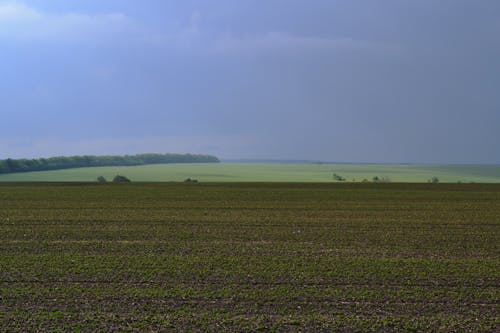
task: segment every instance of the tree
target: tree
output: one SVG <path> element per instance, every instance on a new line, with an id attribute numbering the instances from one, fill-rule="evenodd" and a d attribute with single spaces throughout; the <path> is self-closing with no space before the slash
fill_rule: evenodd
<path id="1" fill-rule="evenodd" d="M 431 183 L 439 183 L 439 179 L 438 178 L 434 176 L 435 177 L 433 177 L 428 181 Z"/>
<path id="2" fill-rule="evenodd" d="M 126 177 L 121 175 L 117 175 L 113 178 L 113 182 L 118 183 L 127 183 L 132 181 Z"/>
<path id="3" fill-rule="evenodd" d="M 137 155 L 113 156 L 94 156 L 90 155 L 78 156 L 71 156 L 65 157 L 63 156 L 37 159 L 10 159 L 0 160 L 0 173 L 8 173 L 64 169 L 82 167 L 109 166 L 127 166 L 166 163 L 216 163 L 220 162 L 217 157 L 209 155 L 177 154 L 139 154 Z"/>
<path id="4" fill-rule="evenodd" d="M 97 176 L 97 180 L 99 183 L 103 183 L 107 182 L 106 178 L 103 176 L 99 176 L 98 178 Z"/>

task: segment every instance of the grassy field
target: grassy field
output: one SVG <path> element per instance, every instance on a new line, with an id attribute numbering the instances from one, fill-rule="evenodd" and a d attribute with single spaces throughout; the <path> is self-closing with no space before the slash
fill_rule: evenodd
<path id="1" fill-rule="evenodd" d="M 354 331 L 489 332 L 498 331 L 500 320 L 500 184 L 348 184 L 255 183 L 195 184 L 170 183 L 160 184 L 2 184 L 0 188 L 0 331 L 12 332 L 19 331 L 197 331 L 201 332 L 270 331 L 288 332 L 309 331 Z"/>
<path id="2" fill-rule="evenodd" d="M 390 182 L 426 182 L 433 177 L 437 177 L 442 182 L 463 182 L 500 183 L 500 166 L 457 166 L 407 165 L 371 165 L 355 164 L 351 165 L 343 164 L 336 165 L 322 164 L 261 164 L 225 163 L 217 164 L 212 163 L 208 164 L 169 164 L 126 167 L 111 167 L 85 168 L 51 171 L 8 174 L 0 175 L 0 182 L 11 181 L 47 181 L 51 182 L 60 181 L 95 181 L 100 174 L 110 180 L 117 174 L 122 174 L 135 181 L 155 182 L 160 181 L 182 181 L 188 178 L 194 178 L 203 182 L 335 182 L 331 176 L 335 173 L 343 177 L 349 182 L 355 181 L 360 182 L 365 179 L 371 181 L 374 176 L 389 178 Z"/>

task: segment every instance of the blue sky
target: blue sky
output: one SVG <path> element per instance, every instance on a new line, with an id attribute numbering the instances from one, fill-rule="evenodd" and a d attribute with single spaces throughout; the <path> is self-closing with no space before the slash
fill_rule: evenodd
<path id="1" fill-rule="evenodd" d="M 500 2 L 496 0 L 382 0 L 378 1 L 336 0 L 196 0 L 170 1 L 86 0 L 0 1 L 0 158 L 87 154 L 120 154 L 150 152 L 185 152 L 214 154 L 222 158 L 309 159 L 329 161 L 407 163 L 500 163 Z"/>

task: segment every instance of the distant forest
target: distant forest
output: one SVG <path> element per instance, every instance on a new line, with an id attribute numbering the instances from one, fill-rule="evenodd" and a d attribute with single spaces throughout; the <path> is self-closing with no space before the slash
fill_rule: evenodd
<path id="1" fill-rule="evenodd" d="M 86 167 L 119 166 L 132 166 L 152 164 L 175 163 L 216 163 L 220 162 L 217 157 L 209 155 L 187 154 L 139 154 L 135 155 L 115 156 L 79 156 L 57 157 L 33 159 L 10 159 L 0 160 L 0 174 L 23 172 L 53 170 Z"/>

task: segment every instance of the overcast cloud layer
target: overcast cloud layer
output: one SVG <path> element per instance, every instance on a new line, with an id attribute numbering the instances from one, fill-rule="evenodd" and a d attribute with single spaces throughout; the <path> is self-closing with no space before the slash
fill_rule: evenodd
<path id="1" fill-rule="evenodd" d="M 0 1 L 0 158 L 85 154 L 119 154 L 149 152 L 185 152 L 214 154 L 222 158 L 311 159 L 328 161 L 438 163 L 500 163 L 500 0 L 382 0 L 378 1 L 334 0 L 182 0 L 131 1 L 125 0 L 98 0 Z"/>

